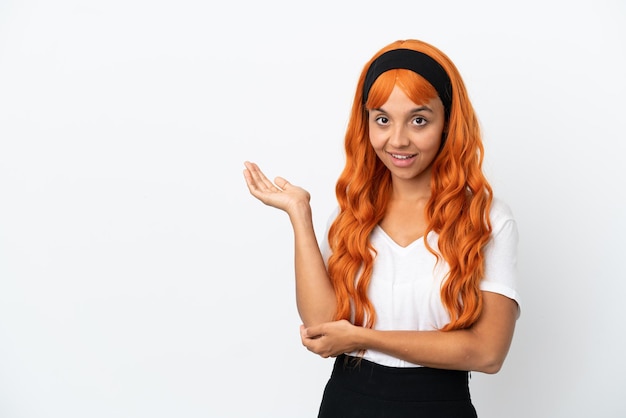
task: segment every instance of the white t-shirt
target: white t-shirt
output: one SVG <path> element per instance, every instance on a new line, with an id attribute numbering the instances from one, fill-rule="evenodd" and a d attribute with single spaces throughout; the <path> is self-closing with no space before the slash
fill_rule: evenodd
<path id="1" fill-rule="evenodd" d="M 391 239 L 380 226 L 376 226 L 370 237 L 371 242 L 377 253 L 368 292 L 368 296 L 373 304 L 377 314 L 377 319 L 373 329 L 382 330 L 438 330 L 451 321 L 440 297 L 440 289 L 444 278 L 449 269 L 445 260 L 438 263 L 436 257 L 425 247 L 423 238 L 418 239 L 405 247 L 400 246 Z M 516 223 L 508 206 L 502 202 L 494 199 L 490 215 L 492 226 L 492 238 L 485 248 L 485 275 L 480 285 L 481 290 L 502 294 L 516 301 L 520 306 L 520 299 L 517 289 L 517 273 L 516 269 L 518 234 Z M 416 365 L 373 350 L 367 350 L 363 358 L 379 364 L 395 367 L 412 367 Z M 327 263 L 330 254 L 328 239 L 321 241 L 322 254 Z M 431 247 L 437 251 L 438 234 L 431 232 L 427 238 Z M 328 227 L 338 212 L 337 208 L 329 220 Z"/>

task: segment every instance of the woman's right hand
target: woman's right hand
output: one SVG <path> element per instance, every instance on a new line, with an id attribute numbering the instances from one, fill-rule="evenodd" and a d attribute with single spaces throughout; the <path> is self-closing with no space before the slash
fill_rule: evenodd
<path id="1" fill-rule="evenodd" d="M 310 195 L 307 191 L 297 186 L 291 184 L 282 177 L 278 177 L 272 182 L 268 179 L 255 163 L 245 161 L 244 176 L 249 190 L 251 194 L 265 204 L 282 210 L 288 213 L 291 217 L 297 208 L 301 208 L 304 205 L 309 208 Z"/>

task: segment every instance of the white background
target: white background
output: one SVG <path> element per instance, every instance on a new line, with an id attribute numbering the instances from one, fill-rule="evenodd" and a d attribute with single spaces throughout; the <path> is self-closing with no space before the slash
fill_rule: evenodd
<path id="1" fill-rule="evenodd" d="M 472 374 L 473 398 L 481 418 L 625 417 L 626 411 L 625 270 L 625 187 L 626 3 L 617 0 L 500 2 L 496 1 L 279 1 L 109 0 L 5 1 L 0 2 L 0 418 L 314 417 L 333 361 L 316 357 L 301 346 L 293 291 L 292 236 L 286 215 L 251 198 L 242 177 L 243 160 L 255 160 L 270 176 L 281 175 L 310 190 L 318 235 L 334 205 L 334 183 L 343 165 L 342 141 L 354 89 L 362 66 L 379 48 L 396 39 L 419 38 L 438 46 L 454 60 L 462 73 L 484 129 L 487 173 L 498 195 L 512 206 L 521 234 L 519 261 L 523 307 L 510 355 L 498 375 Z"/>

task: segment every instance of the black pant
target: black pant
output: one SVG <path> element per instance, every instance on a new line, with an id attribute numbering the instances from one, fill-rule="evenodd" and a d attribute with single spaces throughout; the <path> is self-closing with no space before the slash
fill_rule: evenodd
<path id="1" fill-rule="evenodd" d="M 383 366 L 363 359 L 342 355 L 336 358 L 333 370 L 325 389 L 319 412 L 318 418 L 402 418 L 406 417 L 419 418 L 476 418 L 477 414 L 471 402 L 468 381 L 468 372 L 420 367 L 400 368 Z"/>

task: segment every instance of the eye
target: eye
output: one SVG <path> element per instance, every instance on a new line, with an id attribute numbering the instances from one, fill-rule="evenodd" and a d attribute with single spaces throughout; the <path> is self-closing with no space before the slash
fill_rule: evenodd
<path id="1" fill-rule="evenodd" d="M 374 119 L 374 120 L 378 125 L 382 125 L 383 126 L 388 124 L 389 123 L 389 119 L 385 116 L 379 116 Z"/>
<path id="2" fill-rule="evenodd" d="M 416 117 L 412 120 L 412 124 L 413 124 L 417 126 L 422 126 L 426 124 L 427 122 L 428 121 L 424 118 L 420 116 L 417 117 Z"/>

